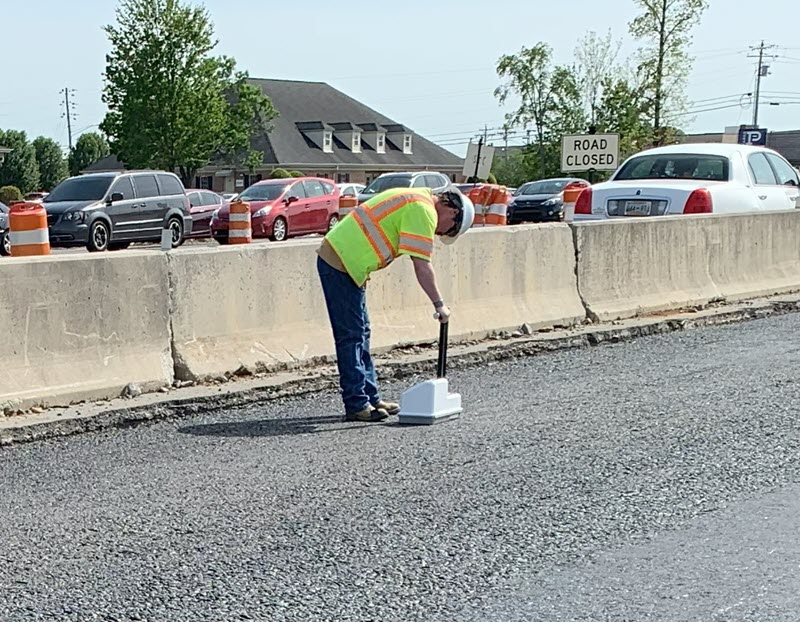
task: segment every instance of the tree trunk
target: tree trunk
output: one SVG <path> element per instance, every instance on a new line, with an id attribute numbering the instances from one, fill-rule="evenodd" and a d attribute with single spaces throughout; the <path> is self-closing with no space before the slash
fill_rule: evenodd
<path id="1" fill-rule="evenodd" d="M 659 40 L 658 57 L 656 71 L 655 93 L 654 114 L 654 145 L 657 147 L 663 145 L 662 118 L 663 79 L 664 61 L 666 52 L 667 4 L 667 0 L 661 0 L 661 18 L 659 26 Z"/>

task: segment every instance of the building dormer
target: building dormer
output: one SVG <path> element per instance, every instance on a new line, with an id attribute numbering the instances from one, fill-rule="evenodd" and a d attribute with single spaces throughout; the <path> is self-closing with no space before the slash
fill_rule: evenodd
<path id="1" fill-rule="evenodd" d="M 344 144 L 350 148 L 353 153 L 362 153 L 362 132 L 361 128 L 349 122 L 332 123 L 336 137 Z"/>
<path id="2" fill-rule="evenodd" d="M 310 121 L 306 122 L 297 122 L 296 126 L 299 131 L 325 153 L 333 153 L 333 139 L 334 129 L 332 126 L 320 121 Z"/>
<path id="3" fill-rule="evenodd" d="M 374 123 L 365 123 L 357 126 L 361 128 L 364 141 L 373 146 L 377 154 L 386 154 L 386 129 L 379 125 Z"/>
<path id="4" fill-rule="evenodd" d="M 411 131 L 402 125 L 398 124 L 394 124 L 385 126 L 387 137 L 392 143 L 406 155 L 413 155 L 413 135 Z"/>

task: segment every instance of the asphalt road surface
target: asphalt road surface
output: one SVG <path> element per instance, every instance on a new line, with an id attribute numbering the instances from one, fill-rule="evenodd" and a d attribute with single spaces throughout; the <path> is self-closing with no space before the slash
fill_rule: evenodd
<path id="1" fill-rule="evenodd" d="M 431 428 L 340 423 L 336 394 L 288 400 L 183 420 L 8 448 L 0 451 L 0 621 L 254 620 L 685 621 L 792 621 L 800 619 L 800 344 L 800 316 L 790 315 L 743 324 L 647 338 L 629 343 L 546 355 L 451 374 L 451 387 L 462 392 L 467 412 L 462 419 Z"/>

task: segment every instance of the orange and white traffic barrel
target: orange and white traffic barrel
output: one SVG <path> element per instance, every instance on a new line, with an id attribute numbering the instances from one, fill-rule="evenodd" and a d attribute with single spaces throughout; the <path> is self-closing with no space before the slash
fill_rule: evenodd
<path id="1" fill-rule="evenodd" d="M 229 244 L 249 244 L 252 240 L 252 230 L 250 204 L 239 200 L 231 203 L 228 230 Z"/>
<path id="2" fill-rule="evenodd" d="M 341 196 L 339 200 L 339 218 L 342 219 L 347 215 L 353 211 L 358 205 L 358 200 L 357 196 Z"/>
<path id="3" fill-rule="evenodd" d="M 504 186 L 492 185 L 487 200 L 484 220 L 486 225 L 497 226 L 507 225 L 507 212 L 509 200 L 509 196 L 507 190 Z"/>
<path id="4" fill-rule="evenodd" d="M 562 192 L 563 200 L 563 213 L 565 222 L 570 222 L 574 221 L 575 207 L 578 198 L 583 190 L 589 186 L 589 183 L 573 182 L 564 187 Z"/>
<path id="5" fill-rule="evenodd" d="M 473 223 L 473 227 L 485 226 L 485 216 L 491 191 L 490 187 L 485 184 L 480 184 L 469 189 L 466 194 L 473 204 L 475 209 L 475 214 Z"/>
<path id="6" fill-rule="evenodd" d="M 12 205 L 9 210 L 9 236 L 12 257 L 50 255 L 49 231 L 46 210 L 40 203 L 23 202 Z"/>

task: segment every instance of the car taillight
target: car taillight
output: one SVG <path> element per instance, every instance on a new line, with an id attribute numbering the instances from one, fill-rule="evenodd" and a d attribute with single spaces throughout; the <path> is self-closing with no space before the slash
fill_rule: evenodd
<path id="1" fill-rule="evenodd" d="M 588 187 L 579 194 L 575 207 L 575 214 L 592 214 L 592 189 Z"/>
<path id="2" fill-rule="evenodd" d="M 696 214 L 713 213 L 713 201 L 710 193 L 705 187 L 694 191 L 690 194 L 686 202 L 683 212 L 685 214 Z"/>

